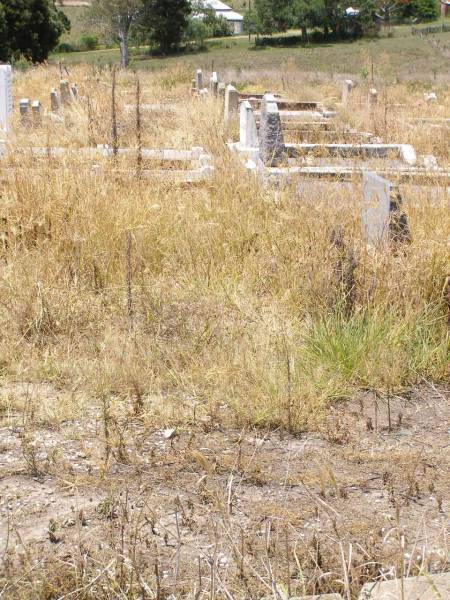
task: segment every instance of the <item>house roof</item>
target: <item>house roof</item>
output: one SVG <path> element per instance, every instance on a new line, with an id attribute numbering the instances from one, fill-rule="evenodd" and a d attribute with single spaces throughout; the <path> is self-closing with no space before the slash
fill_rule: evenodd
<path id="1" fill-rule="evenodd" d="M 215 11 L 216 15 L 224 17 L 227 21 L 243 21 L 243 16 L 236 12 L 230 7 L 224 3 L 219 0 L 204 0 L 205 4 L 212 8 Z"/>
<path id="2" fill-rule="evenodd" d="M 227 5 L 219 0 L 205 0 L 205 4 L 209 5 L 212 8 L 217 11 L 217 10 L 224 11 L 232 11 L 231 7 Z"/>
<path id="3" fill-rule="evenodd" d="M 226 20 L 231 21 L 243 21 L 244 17 L 238 13 L 235 12 L 231 10 L 225 11 L 218 10 L 217 12 L 216 10 L 216 15 L 224 17 Z"/>

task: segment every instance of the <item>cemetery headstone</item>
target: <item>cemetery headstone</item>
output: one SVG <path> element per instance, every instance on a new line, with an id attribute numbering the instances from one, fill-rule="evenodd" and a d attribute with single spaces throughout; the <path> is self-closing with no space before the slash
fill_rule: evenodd
<path id="1" fill-rule="evenodd" d="M 38 128 L 40 127 L 42 123 L 41 116 L 41 104 L 39 100 L 35 100 L 32 104 L 32 109 L 33 127 Z"/>
<path id="2" fill-rule="evenodd" d="M 376 105 L 378 100 L 378 93 L 376 89 L 375 88 L 371 88 L 369 91 L 368 100 L 369 107 L 372 107 Z"/>
<path id="3" fill-rule="evenodd" d="M 196 74 L 196 87 L 197 91 L 201 91 L 199 90 L 203 89 L 203 76 L 202 71 L 201 69 L 197 69 Z"/>
<path id="4" fill-rule="evenodd" d="M 78 98 L 78 88 L 76 84 L 72 84 L 70 88 L 72 99 L 77 100 Z"/>
<path id="5" fill-rule="evenodd" d="M 349 96 L 351 92 L 354 87 L 354 82 L 351 80 L 346 80 L 343 82 L 342 91 L 342 99 L 341 101 L 343 106 L 347 106 L 349 100 Z"/>
<path id="6" fill-rule="evenodd" d="M 244 148 L 256 148 L 259 146 L 258 133 L 255 118 L 252 107 L 249 101 L 245 101 L 241 103 L 240 110 L 240 145 Z"/>
<path id="7" fill-rule="evenodd" d="M 436 103 L 438 100 L 436 93 L 432 92 L 428 93 L 424 93 L 424 98 L 427 103 Z"/>
<path id="8" fill-rule="evenodd" d="M 219 82 L 218 87 L 218 93 L 219 97 L 224 97 L 225 95 L 226 88 L 226 84 L 223 82 Z"/>
<path id="9" fill-rule="evenodd" d="M 213 73 L 210 79 L 210 91 L 212 95 L 217 96 L 218 94 L 218 88 L 219 80 L 218 76 L 216 72 L 213 72 Z"/>
<path id="10" fill-rule="evenodd" d="M 232 85 L 227 85 L 225 91 L 225 121 L 228 121 L 232 116 L 234 114 L 238 113 L 239 109 L 239 93 L 236 88 Z"/>
<path id="11" fill-rule="evenodd" d="M 228 122 L 233 114 L 237 113 L 239 109 L 239 93 L 233 85 L 227 85 L 225 92 L 225 122 Z"/>
<path id="12" fill-rule="evenodd" d="M 71 98 L 71 93 L 69 83 L 67 80 L 61 80 L 60 83 L 60 90 L 61 102 L 63 106 L 67 106 L 70 105 L 72 97 Z"/>
<path id="13" fill-rule="evenodd" d="M 406 216 L 402 211 L 402 199 L 397 187 L 387 180 L 372 172 L 363 172 L 363 194 L 362 217 L 363 232 L 369 245 L 376 248 L 380 247 L 389 242 L 404 242 L 410 240 L 410 234 Z"/>
<path id="14" fill-rule="evenodd" d="M 277 166 L 281 161 L 285 153 L 286 148 L 284 142 L 281 119 L 277 104 L 272 94 L 265 94 L 262 100 L 261 107 L 261 117 L 259 133 L 260 143 L 260 155 L 261 159 L 266 166 Z"/>
<path id="15" fill-rule="evenodd" d="M 0 65 L 0 131 L 8 133 L 10 129 L 10 121 L 13 109 L 12 80 L 12 71 L 10 65 Z"/>
<path id="16" fill-rule="evenodd" d="M 30 102 L 28 98 L 24 98 L 19 101 L 20 119 L 21 125 L 24 127 L 29 127 L 31 123 L 30 118 L 30 114 L 29 110 L 30 106 Z"/>
<path id="17" fill-rule="evenodd" d="M 52 89 L 50 93 L 50 97 L 51 107 L 52 112 L 59 112 L 60 108 L 60 100 L 58 92 L 56 89 Z"/>

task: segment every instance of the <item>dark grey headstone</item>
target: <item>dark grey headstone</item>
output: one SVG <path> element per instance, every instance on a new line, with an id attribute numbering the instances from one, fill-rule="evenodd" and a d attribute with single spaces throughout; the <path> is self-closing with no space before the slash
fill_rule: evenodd
<path id="1" fill-rule="evenodd" d="M 278 166 L 284 157 L 286 148 L 284 142 L 281 119 L 277 104 L 272 94 L 265 94 L 261 104 L 261 117 L 259 134 L 260 142 L 260 155 L 261 159 L 266 166 Z"/>

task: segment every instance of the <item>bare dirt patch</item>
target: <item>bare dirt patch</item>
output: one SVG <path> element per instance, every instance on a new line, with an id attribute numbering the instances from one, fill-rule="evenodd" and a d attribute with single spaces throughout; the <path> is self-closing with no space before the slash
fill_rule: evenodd
<path id="1" fill-rule="evenodd" d="M 0 531 L 5 574 L 16 561 L 39 559 L 39 569 L 54 563 L 67 571 L 75 556 L 83 556 L 102 572 L 99 581 L 128 561 L 136 565 L 121 575 L 124 588 L 133 568 L 150 588 L 181 594 L 212 588 L 225 595 L 257 597 L 270 591 L 274 585 L 288 587 L 291 593 L 344 590 L 348 584 L 355 594 L 367 579 L 392 576 L 401 570 L 410 575 L 425 569 L 445 571 L 447 555 L 450 423 L 450 391 L 426 384 L 404 397 L 378 398 L 368 391 L 350 402 L 338 404 L 320 428 L 294 437 L 280 431 L 238 429 L 225 425 L 227 410 L 176 430 L 148 429 L 136 419 L 117 436 L 107 446 L 100 414 L 28 431 L 8 414 L 9 425 L 0 429 L 0 513 L 3 519 Z M 28 586 L 40 598 L 42 584 L 33 580 Z M 12 597 L 23 584 L 7 584 Z M 343 560 L 349 581 L 345 582 Z"/>

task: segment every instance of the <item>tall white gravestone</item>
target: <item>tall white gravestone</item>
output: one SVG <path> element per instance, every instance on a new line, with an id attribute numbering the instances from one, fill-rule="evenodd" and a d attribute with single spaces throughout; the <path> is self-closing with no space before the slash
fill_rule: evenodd
<path id="1" fill-rule="evenodd" d="M 390 206 L 390 199 L 393 186 L 388 180 L 382 178 L 376 174 L 371 172 L 363 172 L 363 194 L 362 217 L 363 232 L 367 241 L 371 246 L 378 247 L 387 241 L 389 228 Z"/>
<path id="2" fill-rule="evenodd" d="M 256 122 L 252 107 L 249 101 L 243 101 L 240 106 L 240 146 L 243 148 L 257 148 L 259 145 L 258 134 Z"/>
<path id="3" fill-rule="evenodd" d="M 362 217 L 363 232 L 369 244 L 373 247 L 381 247 L 388 242 L 399 243 L 409 242 L 411 238 L 407 217 L 402 208 L 402 198 L 397 187 L 387 180 L 372 172 L 363 172 L 363 194 Z"/>
<path id="4" fill-rule="evenodd" d="M 8 133 L 10 130 L 10 121 L 13 110 L 12 78 L 12 70 L 10 65 L 0 65 L 0 132 Z"/>

